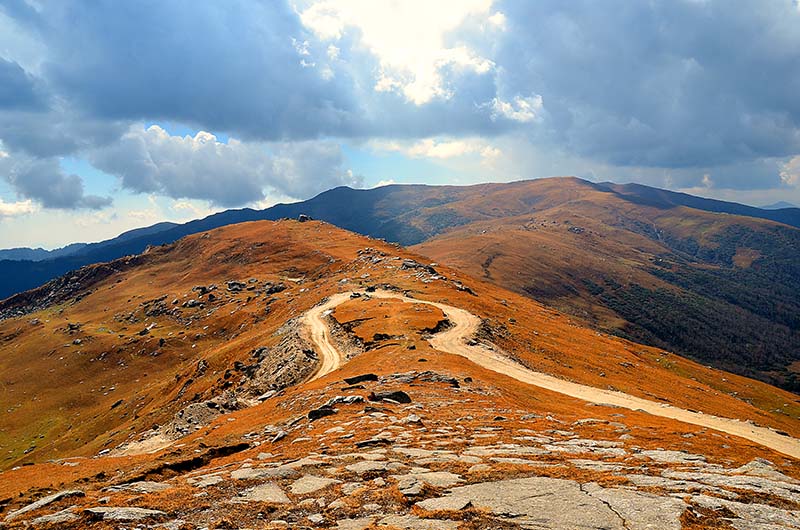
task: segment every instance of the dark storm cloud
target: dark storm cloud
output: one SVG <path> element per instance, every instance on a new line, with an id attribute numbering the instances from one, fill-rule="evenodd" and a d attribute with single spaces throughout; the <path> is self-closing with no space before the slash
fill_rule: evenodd
<path id="1" fill-rule="evenodd" d="M 39 89 L 36 86 L 32 77 L 27 74 L 20 65 L 13 61 L 8 61 L 0 57 L 0 110 L 41 109 L 45 103 Z"/>
<path id="2" fill-rule="evenodd" d="M 634 2 L 615 0 L 609 2 L 544 0 L 535 2 L 510 1 L 498 6 L 506 13 L 509 31 L 495 51 L 495 60 L 504 67 L 498 81 L 501 90 L 512 92 L 532 90 L 542 95 L 547 113 L 546 128 L 550 139 L 576 153 L 617 165 L 673 168 L 710 166 L 765 157 L 785 157 L 800 151 L 800 98 L 800 14 L 794 1 L 674 1 Z"/>

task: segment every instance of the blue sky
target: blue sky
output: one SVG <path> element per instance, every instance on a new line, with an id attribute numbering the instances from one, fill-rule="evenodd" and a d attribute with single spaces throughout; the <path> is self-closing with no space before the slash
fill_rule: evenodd
<path id="1" fill-rule="evenodd" d="M 465 184 L 564 175 L 645 184 L 758 205 L 783 200 L 800 204 L 800 8 L 795 0 L 655 0 L 651 1 L 405 0 L 319 0 L 196 2 L 186 0 L 123 2 L 116 0 L 43 2 L 0 0 L 0 246 L 57 246 L 112 237 L 125 230 L 165 220 L 183 221 L 230 207 L 265 207 L 280 201 L 302 200 L 335 186 L 369 187 L 387 183 Z"/>

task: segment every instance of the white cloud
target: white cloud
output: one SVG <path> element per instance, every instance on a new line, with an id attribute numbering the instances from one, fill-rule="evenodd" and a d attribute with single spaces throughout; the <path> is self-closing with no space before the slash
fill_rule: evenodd
<path id="1" fill-rule="evenodd" d="M 201 131 L 193 136 L 173 136 L 156 124 L 146 129 L 139 125 L 135 125 L 116 143 L 96 149 L 89 153 L 90 162 L 99 169 L 120 178 L 124 188 L 141 193 L 153 193 L 177 199 L 203 199 L 220 206 L 239 206 L 263 200 L 267 192 L 303 199 L 337 185 L 360 185 L 360 178 L 343 168 L 344 158 L 339 145 L 328 141 L 283 142 L 279 143 L 243 142 L 232 138 L 222 143 L 211 133 Z"/>
<path id="2" fill-rule="evenodd" d="M 505 101 L 499 98 L 494 98 L 491 103 L 492 115 L 492 119 L 504 118 L 523 123 L 535 121 L 539 119 L 543 106 L 543 98 L 539 95 L 535 95 L 528 97 L 517 95 L 510 101 Z"/>
<path id="3" fill-rule="evenodd" d="M 782 165 L 780 172 L 780 176 L 781 180 L 785 185 L 793 187 L 800 185 L 800 156 L 795 156 Z"/>
<path id="4" fill-rule="evenodd" d="M 494 67 L 494 63 L 463 44 L 451 46 L 446 41 L 447 34 L 461 26 L 468 18 L 477 17 L 495 24 L 502 22 L 497 13 L 491 14 L 492 0 L 460 0 L 431 2 L 427 0 L 374 0 L 367 2 L 356 0 L 321 0 L 300 11 L 301 21 L 322 40 L 340 40 L 350 28 L 356 28 L 360 44 L 378 58 L 380 67 L 374 87 L 375 91 L 398 91 L 408 100 L 420 106 L 436 98 L 450 98 L 453 91 L 447 87 L 442 71 L 447 66 L 480 73 L 486 73 Z"/>
<path id="5" fill-rule="evenodd" d="M 491 160 L 501 155 L 502 151 L 493 145 L 480 139 L 450 139 L 446 140 L 427 138 L 415 142 L 383 141 L 377 140 L 369 143 L 374 151 L 398 152 L 412 158 L 448 159 L 473 155 L 477 155 L 486 160 Z"/>
<path id="6" fill-rule="evenodd" d="M 6 202 L 0 199 L 0 218 L 14 217 L 36 212 L 38 208 L 36 206 L 33 201 L 29 200 L 14 202 Z"/>

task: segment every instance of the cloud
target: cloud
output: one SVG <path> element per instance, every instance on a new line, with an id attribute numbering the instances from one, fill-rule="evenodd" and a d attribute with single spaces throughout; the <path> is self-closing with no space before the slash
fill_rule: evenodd
<path id="1" fill-rule="evenodd" d="M 223 207 L 239 206 L 262 200 L 268 190 L 292 197 L 306 197 L 337 185 L 359 185 L 360 179 L 343 168 L 344 158 L 337 143 L 320 141 L 275 143 L 247 142 L 231 139 L 226 143 L 219 141 L 215 135 L 202 131 L 192 136 L 174 136 L 155 124 L 146 129 L 140 124 L 132 126 L 120 141 L 89 152 L 88 157 L 93 166 L 120 179 L 123 188 L 139 193 L 154 193 L 178 199 L 202 199 Z"/>
<path id="2" fill-rule="evenodd" d="M 510 0 L 501 4 L 507 27 L 491 58 L 498 64 L 498 93 L 535 93 L 541 95 L 548 111 L 545 119 L 529 133 L 532 142 L 555 144 L 579 156 L 622 167 L 697 168 L 794 155 L 800 151 L 800 50 L 800 16 L 791 1 L 783 0 L 766 3 L 754 0 L 739 1 L 735 7 L 724 1 L 627 2 L 619 0 L 601 3 L 585 0 L 571 2 Z M 724 184 L 725 176 L 714 172 L 718 184 Z"/>
<path id="3" fill-rule="evenodd" d="M 0 109 L 7 110 L 16 110 L 25 109 L 29 110 L 42 108 L 45 103 L 39 89 L 35 84 L 34 79 L 28 75 L 18 63 L 12 61 L 8 61 L 0 57 Z"/>
<path id="4" fill-rule="evenodd" d="M 517 95 L 510 101 L 504 101 L 498 98 L 494 98 L 490 105 L 492 112 L 492 119 L 497 119 L 503 117 L 513 121 L 525 123 L 538 120 L 543 107 L 543 101 L 541 95 L 536 95 L 528 97 L 524 97 Z"/>
<path id="5" fill-rule="evenodd" d="M 19 196 L 36 201 L 46 208 L 61 209 L 91 209 L 96 210 L 109 206 L 112 202 L 112 198 L 85 194 L 83 180 L 77 175 L 64 173 L 57 158 L 34 158 L 28 156 L 3 152 L 5 156 L 0 157 L 0 178 L 6 181 Z"/>
<path id="6" fill-rule="evenodd" d="M 800 156 L 795 156 L 788 160 L 786 163 L 782 164 L 780 171 L 780 177 L 783 184 L 792 187 L 796 187 L 800 185 Z"/>
<path id="7" fill-rule="evenodd" d="M 416 142 L 388 141 L 374 141 L 370 144 L 373 150 L 377 151 L 400 152 L 412 158 L 447 159 L 467 156 L 476 154 L 485 159 L 491 159 L 501 155 L 503 151 L 485 141 L 477 139 L 445 139 L 427 138 Z"/>
<path id="8" fill-rule="evenodd" d="M 407 0 L 400 2 L 385 0 L 366 2 L 355 0 L 323 0 L 309 5 L 299 13 L 303 24 L 324 41 L 340 41 L 351 28 L 358 32 L 357 41 L 379 59 L 379 72 L 373 89 L 380 92 L 399 92 L 409 101 L 421 106 L 436 98 L 450 99 L 452 92 L 445 77 L 444 70 L 454 68 L 485 74 L 494 67 L 492 61 L 479 55 L 464 43 L 452 45 L 447 42 L 447 35 L 472 17 L 490 21 L 493 25 L 502 25 L 502 19 L 491 13 L 492 0 L 459 0 L 455 2 L 431 2 L 424 0 Z"/>
<path id="9" fill-rule="evenodd" d="M 35 212 L 37 209 L 33 201 L 29 200 L 13 202 L 6 202 L 0 199 L 0 219 L 10 217 L 14 217 Z"/>

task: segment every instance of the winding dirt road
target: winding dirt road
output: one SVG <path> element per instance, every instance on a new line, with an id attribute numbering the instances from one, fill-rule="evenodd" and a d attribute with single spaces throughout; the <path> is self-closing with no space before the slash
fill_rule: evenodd
<path id="1" fill-rule="evenodd" d="M 620 392 L 600 389 L 567 381 L 528 369 L 505 356 L 481 346 L 469 346 L 466 341 L 474 335 L 480 323 L 479 318 L 465 310 L 444 304 L 402 296 L 388 291 L 378 291 L 370 294 L 373 298 L 386 298 L 397 299 L 410 303 L 430 305 L 439 308 L 454 325 L 450 328 L 433 336 L 429 341 L 433 348 L 448 353 L 462 356 L 485 369 L 514 378 L 519 381 L 592 403 L 613 405 L 632 410 L 640 410 L 656 416 L 660 416 L 738 436 L 800 460 L 800 440 L 779 434 L 771 429 L 755 426 L 743 421 L 694 412 L 636 397 Z M 307 328 L 311 339 L 320 354 L 320 364 L 312 379 L 317 379 L 339 368 L 346 360 L 330 339 L 330 332 L 324 318 L 327 313 L 350 298 L 351 292 L 335 294 L 324 303 L 309 310 L 303 318 L 303 323 Z"/>

